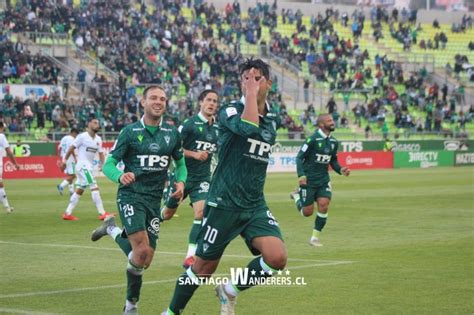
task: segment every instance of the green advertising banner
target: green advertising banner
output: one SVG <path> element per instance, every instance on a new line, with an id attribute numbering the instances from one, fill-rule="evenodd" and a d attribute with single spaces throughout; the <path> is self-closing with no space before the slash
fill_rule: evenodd
<path id="1" fill-rule="evenodd" d="M 442 166 L 453 166 L 454 160 L 454 152 L 446 151 L 424 151 L 422 152 L 394 152 L 394 168 L 424 168 Z"/>
<path id="2" fill-rule="evenodd" d="M 412 152 L 435 151 L 457 151 L 474 152 L 474 140 L 401 140 L 399 141 L 392 141 L 392 151 L 397 152 Z M 369 141 L 339 140 L 339 152 L 352 152 L 375 151 L 383 151 L 385 143 L 385 141 Z M 288 140 L 284 141 L 278 141 L 274 148 L 275 152 L 298 152 L 299 147 L 305 142 L 300 140 L 291 141 Z"/>
<path id="3" fill-rule="evenodd" d="M 29 142 L 23 143 L 23 141 L 20 145 L 21 149 L 21 157 L 40 156 L 53 156 L 57 155 L 56 150 L 58 144 L 53 142 L 47 143 L 27 143 Z M 13 152 L 18 152 L 14 149 L 18 144 L 14 142 L 9 144 Z"/>
<path id="4" fill-rule="evenodd" d="M 454 164 L 455 166 L 470 165 L 474 165 L 474 153 L 470 152 L 456 152 L 455 155 L 454 160 Z"/>

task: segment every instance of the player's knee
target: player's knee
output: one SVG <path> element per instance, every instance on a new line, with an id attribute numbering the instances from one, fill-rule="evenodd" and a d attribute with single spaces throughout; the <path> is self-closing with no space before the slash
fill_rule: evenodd
<path id="1" fill-rule="evenodd" d="M 314 212 L 314 206 L 312 205 L 310 206 L 304 207 L 302 213 L 305 217 L 312 216 Z"/>
<path id="2" fill-rule="evenodd" d="M 278 251 L 276 251 L 270 256 L 264 259 L 265 263 L 274 269 L 280 270 L 284 269 L 287 263 L 287 255 L 286 250 L 282 249 Z"/>
<path id="3" fill-rule="evenodd" d="M 322 204 L 318 205 L 318 212 L 323 213 L 323 214 L 327 213 L 329 206 L 329 205 L 327 202 L 326 204 Z"/>
<path id="4" fill-rule="evenodd" d="M 215 271 L 217 269 L 218 261 L 207 261 L 203 260 L 198 257 L 197 258 L 192 267 L 192 270 L 194 274 L 204 277 L 210 277 Z"/>
<path id="5" fill-rule="evenodd" d="M 145 244 L 140 244 L 140 245 L 133 249 L 133 254 L 132 259 L 135 264 L 142 266 L 148 266 L 151 262 L 153 255 L 153 249 L 149 246 Z"/>

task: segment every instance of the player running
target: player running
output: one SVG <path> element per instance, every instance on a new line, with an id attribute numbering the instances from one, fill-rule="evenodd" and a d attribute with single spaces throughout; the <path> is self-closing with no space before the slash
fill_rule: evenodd
<path id="1" fill-rule="evenodd" d="M 189 195 L 191 204 L 194 211 L 194 221 L 188 237 L 188 250 L 183 265 L 184 268 L 188 268 L 195 260 L 194 256 L 196 251 L 197 237 L 201 227 L 204 207 L 211 180 L 211 162 L 213 153 L 217 152 L 218 126 L 215 122 L 214 116 L 217 110 L 218 104 L 218 95 L 216 91 L 209 89 L 202 91 L 198 98 L 200 106 L 200 112 L 185 121 L 179 128 L 183 142 L 184 153 L 188 175 L 183 199 Z M 175 212 L 177 207 L 176 200 L 169 198 L 166 206 L 170 211 Z"/>
<path id="2" fill-rule="evenodd" d="M 294 200 L 298 210 L 303 216 L 307 217 L 312 215 L 314 211 L 314 202 L 316 201 L 318 209 L 313 232 L 309 244 L 316 247 L 323 246 L 320 240 L 320 235 L 326 223 L 328 214 L 328 209 L 332 195 L 332 189 L 328 169 L 329 164 L 339 174 L 349 176 L 350 172 L 349 168 L 340 166 L 337 159 L 338 142 L 330 133 L 335 130 L 335 124 L 331 115 L 327 114 L 323 114 L 319 116 L 317 121 L 319 128 L 312 136 L 308 138 L 301 148 L 296 159 L 299 189 L 291 193 L 290 197 Z"/>
<path id="3" fill-rule="evenodd" d="M 145 88 L 141 104 L 144 108 L 144 115 L 141 120 L 123 128 L 104 166 L 104 174 L 115 183 L 119 183 L 117 195 L 117 204 L 124 229 L 117 228 L 113 217 L 107 218 L 101 226 L 94 231 L 91 236 L 92 241 L 97 241 L 108 233 L 128 257 L 127 274 L 127 292 L 124 310 L 124 314 L 137 314 L 143 273 L 151 265 L 159 234 L 161 221 L 172 218 L 173 213 L 166 211 L 160 212 L 160 205 L 169 165 L 174 159 L 176 166 L 176 180 L 171 198 L 178 200 L 182 198 L 187 175 L 180 135 L 176 128 L 166 123 L 163 118 L 166 108 L 167 97 L 165 91 L 161 87 L 155 85 Z M 123 172 L 115 167 L 121 160 L 125 167 Z"/>
<path id="4" fill-rule="evenodd" d="M 260 59 L 249 59 L 240 65 L 241 85 L 244 97 L 241 101 L 234 102 L 220 109 L 219 114 L 219 142 L 218 165 L 213 175 L 204 213 L 203 224 L 198 236 L 195 262 L 177 280 L 173 297 L 168 309 L 162 314 L 180 314 L 199 286 L 201 277 L 209 277 L 216 269 L 227 245 L 236 237 L 242 236 L 251 252 L 258 256 L 247 265 L 248 270 L 254 270 L 249 276 L 248 282 L 222 284 L 215 289 L 221 304 L 221 314 L 234 314 L 236 298 L 239 293 L 251 287 L 262 278 L 270 277 L 274 271 L 286 267 L 287 253 L 282 238 L 278 223 L 266 204 L 263 191 L 272 146 L 275 142 L 278 117 L 265 100 L 272 83 L 270 79 L 269 66 Z"/>

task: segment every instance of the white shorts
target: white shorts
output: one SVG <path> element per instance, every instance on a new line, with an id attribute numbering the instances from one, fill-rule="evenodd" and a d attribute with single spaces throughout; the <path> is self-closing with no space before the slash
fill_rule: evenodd
<path id="1" fill-rule="evenodd" d="M 74 161 L 67 161 L 66 163 L 66 167 L 64 171 L 65 174 L 68 175 L 75 175 L 76 172 L 75 167 L 76 169 L 76 165 Z"/>
<path id="2" fill-rule="evenodd" d="M 4 181 L 3 180 L 3 161 L 1 161 L 0 164 L 0 182 Z M 0 160 L 2 160 L 2 157 L 0 157 Z"/>
<path id="3" fill-rule="evenodd" d="M 83 164 L 81 165 L 77 165 L 76 168 L 76 175 L 77 177 L 76 181 L 75 186 L 79 188 L 84 189 L 88 187 L 92 189 L 98 188 L 97 183 L 93 175 L 92 168 L 93 167 L 87 167 L 89 166 Z"/>

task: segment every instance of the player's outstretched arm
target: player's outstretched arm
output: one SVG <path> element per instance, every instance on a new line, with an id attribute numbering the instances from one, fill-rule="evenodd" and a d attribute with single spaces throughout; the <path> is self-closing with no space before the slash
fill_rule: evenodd
<path id="1" fill-rule="evenodd" d="M 14 155 L 10 147 L 6 147 L 6 153 L 10 160 L 14 165 L 17 170 L 19 169 L 19 167 L 16 160 Z"/>

